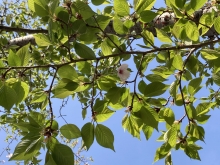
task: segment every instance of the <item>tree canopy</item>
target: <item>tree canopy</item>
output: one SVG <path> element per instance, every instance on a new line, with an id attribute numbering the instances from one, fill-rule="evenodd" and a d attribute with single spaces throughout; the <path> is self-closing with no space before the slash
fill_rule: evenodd
<path id="1" fill-rule="evenodd" d="M 210 118 L 209 111 L 219 108 L 220 102 L 220 49 L 219 45 L 220 41 L 220 2 L 216 0 L 165 0 L 166 5 L 159 8 L 154 7 L 156 0 L 135 0 L 131 1 L 121 0 L 34 0 L 22 1 L 18 0 L 9 2 L 4 0 L 0 5 L 0 71 L 1 75 L 0 88 L 0 99 L 1 113 L 0 122 L 2 126 L 9 129 L 19 140 L 10 159 L 12 161 L 23 161 L 25 165 L 41 163 L 38 157 L 42 148 L 46 150 L 44 164 L 49 165 L 71 165 L 83 163 L 82 159 L 73 150 L 72 140 L 82 139 L 82 148 L 89 150 L 95 139 L 100 146 L 114 150 L 114 133 L 103 123 L 119 110 L 125 110 L 125 116 L 121 119 L 122 127 L 134 137 L 139 139 L 142 131 L 148 141 L 154 131 L 160 131 L 162 135 L 156 140 L 164 142 L 155 152 L 154 162 L 164 158 L 166 165 L 172 165 L 171 150 L 182 150 L 190 158 L 200 160 L 199 151 L 202 147 L 198 145 L 197 141 L 204 141 L 205 133 L 203 126 Z M 68 123 L 62 113 L 54 111 L 53 100 L 60 99 L 63 103 L 61 109 L 68 103 L 65 98 L 70 98 L 81 103 L 82 119 L 86 122 L 81 129 L 74 122 Z M 181 118 L 176 117 L 175 107 L 179 107 L 183 114 Z M 63 120 L 67 124 L 59 125 L 59 120 Z M 206 92 L 198 94 L 202 89 Z M 164 126 L 162 131 L 159 126 Z M 86 120 L 86 116 L 91 117 Z"/>

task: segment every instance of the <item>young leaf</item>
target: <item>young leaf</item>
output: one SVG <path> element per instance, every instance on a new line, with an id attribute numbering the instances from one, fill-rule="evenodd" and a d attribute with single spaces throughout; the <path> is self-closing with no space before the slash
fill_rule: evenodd
<path id="1" fill-rule="evenodd" d="M 168 143 L 169 143 L 171 147 L 175 147 L 177 140 L 177 124 L 173 124 L 171 128 L 164 134 L 164 140 Z"/>
<path id="2" fill-rule="evenodd" d="M 149 107 L 143 107 L 140 109 L 141 110 L 137 112 L 138 116 L 136 117 L 140 117 L 142 119 L 143 123 L 147 124 L 146 125 L 146 126 L 150 126 L 156 129 L 158 129 L 158 123 L 159 119 L 158 115 L 156 111 Z"/>
<path id="3" fill-rule="evenodd" d="M 146 125 L 145 124 L 142 128 L 142 130 L 146 138 L 146 140 L 150 140 L 149 139 L 151 136 L 153 132 L 154 128 Z"/>
<path id="4" fill-rule="evenodd" d="M 186 146 L 184 150 L 185 154 L 189 157 L 193 159 L 201 160 L 199 154 L 197 150 L 189 146 Z"/>
<path id="5" fill-rule="evenodd" d="M 178 70 L 182 70 L 183 68 L 183 61 L 181 55 L 178 55 L 178 54 L 174 56 L 172 64 L 174 68 L 176 68 Z"/>
<path id="6" fill-rule="evenodd" d="M 74 139 L 80 137 L 81 137 L 81 133 L 79 129 L 76 125 L 72 124 L 65 124 L 67 125 L 63 125 L 60 129 L 61 134 L 66 138 L 69 139 Z"/>
<path id="7" fill-rule="evenodd" d="M 49 14 L 48 11 L 47 5 L 46 1 L 40 0 L 28 0 L 28 5 L 29 9 L 36 13 L 38 16 L 43 17 L 48 15 Z"/>
<path id="8" fill-rule="evenodd" d="M 206 0 L 193 0 L 189 2 L 191 3 L 190 4 L 192 8 L 193 10 L 194 8 L 194 12 L 195 11 L 199 9 L 203 6 L 204 6 L 204 4 L 208 1 Z"/>
<path id="9" fill-rule="evenodd" d="M 200 88 L 201 90 L 200 85 L 202 81 L 202 79 L 203 78 L 200 77 L 196 78 L 190 81 L 188 87 L 188 91 L 190 95 L 194 95 L 197 91 L 198 93 L 198 91 Z"/>
<path id="10" fill-rule="evenodd" d="M 79 15 L 80 14 L 82 15 L 82 19 L 85 20 L 93 16 L 95 13 L 87 3 L 83 1 L 74 1 L 72 5 L 72 7 L 77 8 L 75 9 L 79 11 Z"/>
<path id="11" fill-rule="evenodd" d="M 117 33 L 122 35 L 127 33 L 128 31 L 128 29 L 124 26 L 122 21 L 121 21 L 119 17 L 115 16 L 114 15 L 113 22 L 113 27 L 116 32 Z"/>
<path id="12" fill-rule="evenodd" d="M 11 50 L 9 50 L 8 62 L 9 66 L 21 66 L 21 58 L 20 60 L 19 56 L 15 55 L 17 54 L 15 53 Z"/>
<path id="13" fill-rule="evenodd" d="M 169 91 L 171 96 L 175 99 L 176 99 L 176 95 L 178 90 L 178 81 L 174 81 L 170 86 L 170 87 Z"/>
<path id="14" fill-rule="evenodd" d="M 163 116 L 165 120 L 167 123 L 167 125 L 168 123 L 171 127 L 175 119 L 174 113 L 173 113 L 172 109 L 168 108 L 167 107 L 164 111 Z"/>
<path id="15" fill-rule="evenodd" d="M 203 49 L 199 52 L 201 52 L 203 58 L 209 60 L 214 60 L 220 57 L 220 53 L 218 51 L 210 49 Z"/>
<path id="16" fill-rule="evenodd" d="M 129 132 L 132 136 L 137 138 L 140 139 L 140 129 L 143 123 L 140 118 L 137 117 L 133 115 L 128 116 L 128 114 L 127 114 L 123 117 L 122 122 L 122 124 L 123 128 Z"/>
<path id="17" fill-rule="evenodd" d="M 220 34 L 220 17 L 216 17 L 215 19 L 214 26 L 215 30 Z"/>
<path id="18" fill-rule="evenodd" d="M 95 117 L 97 122 L 103 122 L 110 118 L 114 113 L 115 112 L 109 109 L 110 108 L 106 108 L 101 111 L 99 111 Z"/>
<path id="19" fill-rule="evenodd" d="M 38 46 L 42 47 L 52 45 L 51 41 L 49 40 L 48 36 L 47 36 L 44 34 L 35 34 L 34 37 L 36 42 Z"/>
<path id="20" fill-rule="evenodd" d="M 114 9 L 116 13 L 120 16 L 128 16 L 130 12 L 130 9 L 127 1 L 125 0 L 114 0 Z"/>
<path id="21" fill-rule="evenodd" d="M 166 33 L 162 30 L 156 28 L 156 31 L 158 39 L 163 42 L 172 43 L 172 41 L 168 35 L 166 34 L 168 33 Z"/>
<path id="22" fill-rule="evenodd" d="M 134 4 L 135 10 L 139 15 L 142 11 L 146 10 L 150 10 L 153 6 L 156 1 L 157 0 L 140 0 L 135 2 L 137 2 L 138 3 Z"/>
<path id="23" fill-rule="evenodd" d="M 158 160 L 163 158 L 169 154 L 171 149 L 171 145 L 170 147 L 169 143 L 164 143 L 163 145 L 156 150 L 155 159 L 154 157 L 154 162 L 158 161 Z"/>
<path id="24" fill-rule="evenodd" d="M 28 44 L 24 46 L 17 51 L 16 54 L 20 59 L 21 63 L 21 66 L 26 66 L 28 63 L 30 58 L 29 47 L 31 45 Z"/>
<path id="25" fill-rule="evenodd" d="M 97 124 L 95 130 L 95 135 L 97 143 L 103 147 L 109 148 L 113 150 L 114 151 L 115 151 L 114 148 L 113 144 L 114 142 L 114 136 L 111 130 L 107 127 L 101 124 Z"/>

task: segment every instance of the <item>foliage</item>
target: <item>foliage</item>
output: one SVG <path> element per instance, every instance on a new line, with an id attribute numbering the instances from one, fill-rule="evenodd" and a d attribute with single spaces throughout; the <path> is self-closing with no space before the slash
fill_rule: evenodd
<path id="1" fill-rule="evenodd" d="M 156 151 L 154 161 L 165 158 L 165 164 L 172 164 L 171 149 L 183 150 L 189 158 L 200 160 L 199 151 L 202 147 L 197 145 L 196 141 L 204 141 L 205 131 L 202 126 L 209 118 L 208 112 L 212 109 L 218 108 L 220 104 L 219 95 L 220 78 L 219 43 L 220 23 L 219 10 L 220 6 L 218 1 L 207 2 L 207 0 L 166 0 L 166 8 L 154 8 L 155 0 L 135 0 L 129 3 L 125 0 L 118 0 L 110 1 L 100 0 L 82 1 L 78 0 L 74 1 L 67 0 L 63 3 L 58 0 L 28 0 L 28 2 L 3 2 L 2 7 L 0 47 L 1 52 L 0 67 L 1 76 L 0 87 L 0 105 L 5 109 L 1 113 L 0 124 L 11 128 L 20 139 L 10 160 L 19 161 L 24 161 L 24 164 L 38 164 L 40 160 L 36 159 L 41 149 L 46 148 L 45 165 L 63 164 L 68 165 L 78 164 L 82 161 L 69 145 L 65 143 L 61 143 L 63 138 L 69 141 L 82 138 L 83 143 L 82 148 L 89 150 L 95 139 L 100 146 L 114 150 L 114 133 L 102 123 L 110 118 L 116 110 L 126 109 L 126 113 L 122 121 L 122 127 L 135 137 L 140 139 L 140 132 L 143 132 L 148 140 L 154 130 L 159 130 L 159 125 L 165 125 L 167 130 L 160 130 L 162 134 L 159 140 L 164 142 Z M 54 112 L 52 103 L 54 98 L 63 99 L 71 97 L 82 103 L 82 117 L 91 116 L 92 120 L 86 123 L 80 130 L 73 122 L 60 126 Z M 176 106 L 181 106 L 185 114 L 179 119 L 175 117 L 176 112 L 172 109 Z M 207 90 L 204 96 L 197 95 L 203 86 Z M 93 11 L 93 6 L 102 6 L 102 10 Z M 148 66 L 150 63 L 155 63 L 150 74 Z M 35 35 L 23 38 L 27 33 Z M 187 125 L 181 124 L 183 120 L 188 121 Z M 160 43 L 155 44 L 155 38 L 159 39 Z M 131 71 L 133 75 L 127 81 Z M 125 76 L 119 76 L 125 72 Z M 61 117 L 66 120 L 60 112 Z M 3 26 L 6 22 L 8 26 Z"/>

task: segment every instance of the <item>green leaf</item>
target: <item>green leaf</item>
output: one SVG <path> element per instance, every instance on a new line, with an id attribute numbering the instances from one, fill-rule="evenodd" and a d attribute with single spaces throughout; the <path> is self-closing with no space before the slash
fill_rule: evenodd
<path id="1" fill-rule="evenodd" d="M 34 156 L 38 151 L 39 153 L 40 147 L 41 149 L 41 144 L 42 140 L 39 135 L 37 136 L 35 136 L 31 138 L 20 141 L 16 147 L 15 148 L 14 152 L 12 156 L 9 160 L 9 161 L 12 160 L 27 160 Z"/>
<path id="2" fill-rule="evenodd" d="M 21 66 L 21 58 L 20 60 L 19 56 L 15 55 L 17 54 L 15 53 L 11 50 L 9 50 L 8 62 L 9 66 Z"/>
<path id="3" fill-rule="evenodd" d="M 24 46 L 17 51 L 16 54 L 20 59 L 21 63 L 21 66 L 25 66 L 29 63 L 30 55 L 29 50 L 28 50 L 30 45 L 28 44 Z"/>
<path id="4" fill-rule="evenodd" d="M 143 11 L 146 10 L 150 10 L 153 6 L 156 1 L 157 0 L 137 0 L 136 3 L 137 4 L 134 4 L 135 11 L 139 14 Z"/>
<path id="5" fill-rule="evenodd" d="M 127 1 L 125 0 L 114 0 L 114 9 L 116 13 L 120 16 L 128 16 L 130 12 L 130 9 Z"/>
<path id="6" fill-rule="evenodd" d="M 198 58 L 193 55 L 191 55 L 187 62 L 186 66 L 189 71 L 195 76 L 196 76 L 196 74 L 199 68 L 199 64 L 198 66 L 199 62 L 198 59 L 196 59 Z"/>
<path id="7" fill-rule="evenodd" d="M 172 41 L 168 35 L 166 34 L 168 33 L 166 33 L 162 30 L 156 28 L 156 31 L 158 39 L 162 42 L 171 43 L 172 43 Z"/>
<path id="8" fill-rule="evenodd" d="M 82 1 L 77 1 L 73 2 L 73 7 L 77 7 L 76 8 L 82 16 L 83 20 L 85 20 L 93 16 L 95 13 L 88 4 Z"/>
<path id="9" fill-rule="evenodd" d="M 164 78 L 160 75 L 156 74 L 148 74 L 146 77 L 147 80 L 151 82 L 162 82 L 168 80 Z"/>
<path id="10" fill-rule="evenodd" d="M 220 34 L 220 17 L 216 17 L 215 19 L 214 26 L 215 30 Z"/>
<path id="11" fill-rule="evenodd" d="M 194 95 L 197 91 L 198 92 L 199 89 L 201 89 L 200 85 L 202 81 L 202 79 L 203 78 L 199 77 L 197 78 L 196 78 L 190 81 L 188 87 L 188 91 L 190 95 Z"/>
<path id="12" fill-rule="evenodd" d="M 175 99 L 176 99 L 176 95 L 178 90 L 178 81 L 174 81 L 170 86 L 170 87 L 169 91 L 171 96 Z"/>
<path id="13" fill-rule="evenodd" d="M 167 108 L 166 108 L 163 113 L 163 116 L 165 120 L 167 123 L 167 125 L 168 123 L 171 127 L 172 125 L 175 120 L 175 116 L 173 111 L 171 110 L 173 109 Z"/>
<path id="14" fill-rule="evenodd" d="M 96 6 L 103 4 L 105 1 L 106 0 L 91 0 L 92 4 Z"/>
<path id="15" fill-rule="evenodd" d="M 171 153 L 169 153 L 166 157 L 165 161 L 165 165 L 172 165 L 173 163 L 172 162 Z"/>
<path id="16" fill-rule="evenodd" d="M 199 154 L 197 150 L 189 146 L 186 146 L 184 150 L 185 154 L 189 157 L 193 159 L 201 160 L 199 156 Z"/>
<path id="17" fill-rule="evenodd" d="M 146 138 L 146 140 L 150 140 L 148 139 L 150 138 L 152 134 L 154 129 L 153 128 L 153 127 L 148 126 L 144 125 L 142 128 L 142 130 Z"/>
<path id="18" fill-rule="evenodd" d="M 65 65 L 61 67 L 58 69 L 58 75 L 62 78 L 66 78 L 72 80 L 74 80 L 78 78 L 78 76 L 75 69 L 70 65 Z"/>
<path id="19" fill-rule="evenodd" d="M 197 116 L 205 114 L 209 112 L 209 111 L 212 107 L 212 106 L 216 104 L 215 102 L 202 102 L 204 103 L 199 103 L 196 108 L 196 110 Z"/>
<path id="20" fill-rule="evenodd" d="M 34 37 L 36 42 L 38 46 L 42 47 L 52 45 L 51 41 L 49 40 L 48 36 L 47 36 L 44 34 L 35 34 Z"/>
<path id="21" fill-rule="evenodd" d="M 158 14 L 149 10 L 145 10 L 140 13 L 141 21 L 146 22 L 147 23 L 152 21 Z"/>
<path id="22" fill-rule="evenodd" d="M 112 48 L 108 45 L 107 38 L 105 38 L 103 42 L 101 44 L 101 48 L 103 55 L 108 55 L 112 54 Z"/>
<path id="23" fill-rule="evenodd" d="M 64 98 L 74 93 L 77 88 L 79 87 L 78 83 L 75 82 L 70 80 L 71 79 L 63 78 L 63 80 L 62 78 L 54 88 L 52 92 L 53 92 L 54 96 L 52 97 L 59 98 Z"/>
<path id="24" fill-rule="evenodd" d="M 57 18 L 58 19 L 65 23 L 68 23 L 69 17 L 68 11 L 63 7 L 60 6 L 55 9 L 55 14 Z"/>
<path id="25" fill-rule="evenodd" d="M 141 80 L 138 85 L 138 89 L 143 95 L 147 86 L 145 82 L 142 80 Z"/>
<path id="26" fill-rule="evenodd" d="M 214 60 L 220 57 L 220 53 L 218 51 L 210 49 L 203 49 L 199 52 L 201 52 L 203 58 L 209 60 Z"/>
<path id="27" fill-rule="evenodd" d="M 172 32 L 176 37 L 182 40 L 186 40 L 187 39 L 186 30 L 186 25 L 188 21 L 189 20 L 187 20 L 183 18 L 180 19 L 175 23 L 173 27 Z"/>
<path id="28" fill-rule="evenodd" d="M 106 95 L 106 96 L 112 104 L 114 104 L 118 103 L 119 99 L 120 101 L 121 95 L 121 88 L 119 87 L 111 87 L 113 88 L 109 89 Z"/>
<path id="29" fill-rule="evenodd" d="M 33 140 L 31 144 L 27 147 L 25 151 L 24 156 L 30 154 L 35 153 L 40 150 L 43 140 L 43 137 L 41 136 L 37 136 L 40 138 L 36 139 L 31 139 Z"/>
<path id="30" fill-rule="evenodd" d="M 212 115 L 198 115 L 196 118 L 197 122 L 200 124 L 205 124 L 211 116 Z"/>
<path id="31" fill-rule="evenodd" d="M 160 82 L 153 82 L 149 84 L 148 84 L 145 89 L 144 93 L 145 97 L 151 97 L 158 96 L 162 94 L 166 91 L 169 86 L 164 84 Z"/>
<path id="32" fill-rule="evenodd" d="M 163 158 L 168 155 L 171 149 L 171 145 L 170 147 L 169 143 L 164 143 L 163 145 L 156 150 L 155 159 L 154 157 L 154 162 L 158 161 L 158 160 Z"/>
<path id="33" fill-rule="evenodd" d="M 49 120 L 47 120 L 46 123 L 46 127 L 49 127 L 51 125 L 51 129 L 55 130 L 55 131 L 59 129 L 59 125 L 57 121 L 55 120 L 52 121 L 52 126 L 51 124 L 51 121 Z"/>
<path id="34" fill-rule="evenodd" d="M 182 8 L 184 5 L 186 1 L 187 0 L 169 0 L 169 2 L 173 5 L 178 8 Z"/>
<path id="35" fill-rule="evenodd" d="M 29 91 L 29 86 L 24 82 L 19 81 L 15 83 L 14 83 L 12 87 L 15 91 L 17 95 L 17 103 L 19 103 L 23 101 L 28 95 Z"/>
<path id="36" fill-rule="evenodd" d="M 177 140 L 177 125 L 179 124 L 173 124 L 171 128 L 164 134 L 164 140 L 168 143 L 169 143 L 171 147 L 175 147 Z"/>
<path id="37" fill-rule="evenodd" d="M 107 108 L 103 109 L 104 110 L 98 112 L 95 117 L 96 121 L 99 122 L 103 122 L 110 118 L 115 112 L 109 109 L 110 108 Z"/>
<path id="38" fill-rule="evenodd" d="M 193 41 L 197 41 L 198 40 L 200 35 L 199 32 L 197 25 L 196 26 L 195 22 L 189 20 L 186 25 L 185 28 L 187 37 Z"/>
<path id="39" fill-rule="evenodd" d="M 79 43 L 76 42 L 75 45 L 75 51 L 81 58 L 88 59 L 96 59 L 95 53 L 91 50 L 92 49 L 83 44 Z"/>
<path id="40" fill-rule="evenodd" d="M 206 0 L 191 0 L 190 3 L 190 4 L 192 8 L 193 10 L 194 8 L 194 12 L 195 11 L 199 9 L 203 6 L 204 6 L 204 4 L 208 1 Z"/>
<path id="41" fill-rule="evenodd" d="M 49 14 L 48 11 L 47 2 L 43 0 L 28 0 L 28 5 L 29 9 L 36 13 L 38 16 L 43 17 L 48 15 Z"/>
<path id="42" fill-rule="evenodd" d="M 194 104 L 188 104 L 190 105 L 186 105 L 186 110 L 189 118 L 192 119 L 196 118 L 196 114 L 197 116 L 196 111 L 196 110 L 194 106 L 192 105 Z"/>
<path id="43" fill-rule="evenodd" d="M 48 3 L 48 9 L 49 7 L 50 14 L 54 14 L 55 9 L 57 8 L 59 4 L 59 0 L 52 0 L 54 1 L 50 1 L 49 5 Z"/>
<path id="44" fill-rule="evenodd" d="M 96 19 L 97 23 L 102 30 L 105 30 L 107 26 L 108 26 L 110 21 L 111 21 L 111 17 L 103 15 L 98 15 Z"/>
<path id="45" fill-rule="evenodd" d="M 111 79 L 110 77 L 106 76 L 102 76 L 98 79 L 97 83 L 98 87 L 102 90 L 107 91 L 111 88 L 114 87 L 116 87 L 116 82 Z"/>
<path id="46" fill-rule="evenodd" d="M 213 80 L 216 85 L 220 86 L 220 72 L 216 72 L 218 73 L 213 73 L 212 76 Z"/>
<path id="47" fill-rule="evenodd" d="M 5 108 L 5 109 L 10 110 L 15 103 L 17 103 L 17 96 L 15 90 L 9 87 L 9 86 L 5 84 L 1 86 L 0 89 L 0 105 Z"/>
<path id="48" fill-rule="evenodd" d="M 46 92 L 42 91 L 42 92 L 35 94 L 31 102 L 31 104 L 35 103 L 39 103 L 45 101 L 43 100 L 47 99 L 47 95 Z"/>
<path id="49" fill-rule="evenodd" d="M 87 150 L 89 150 L 89 149 L 92 144 L 94 140 L 94 125 L 91 123 L 87 123 L 82 127 L 81 131 L 81 135 L 84 142 L 85 147 L 86 145 Z"/>
<path id="50" fill-rule="evenodd" d="M 175 55 L 173 59 L 172 65 L 174 65 L 172 66 L 178 70 L 182 70 L 183 68 L 183 61 L 181 55 Z"/>
<path id="51" fill-rule="evenodd" d="M 103 147 L 113 149 L 111 150 L 115 151 L 114 148 L 113 144 L 114 142 L 114 136 L 111 130 L 107 127 L 101 124 L 97 124 L 95 130 L 95 135 L 97 143 Z"/>
<path id="52" fill-rule="evenodd" d="M 127 33 L 128 31 L 128 30 L 123 24 L 123 23 L 119 17 L 115 16 L 114 15 L 113 22 L 113 27 L 116 33 L 121 34 L 122 35 Z"/>
<path id="53" fill-rule="evenodd" d="M 154 36 L 150 31 L 146 30 L 141 33 L 142 34 L 144 38 L 145 43 L 146 41 L 145 40 L 147 40 L 147 43 L 148 42 L 152 45 L 154 45 Z"/>
<path id="54" fill-rule="evenodd" d="M 129 132 L 133 137 L 138 137 L 136 138 L 140 139 L 140 131 L 141 127 L 143 124 L 142 120 L 139 118 L 133 115 L 128 116 L 128 114 L 127 114 L 123 117 L 122 122 L 122 124 L 123 128 Z"/>
<path id="55" fill-rule="evenodd" d="M 79 129 L 76 125 L 72 124 L 65 124 L 67 125 L 63 125 L 60 129 L 61 134 L 66 138 L 69 139 L 74 139 L 80 137 L 81 137 L 81 133 Z"/>
<path id="56" fill-rule="evenodd" d="M 214 19 L 215 17 L 214 12 L 206 12 L 208 13 L 204 13 L 200 18 L 199 22 L 200 24 L 198 25 L 198 29 L 200 29 L 201 33 L 201 35 L 203 35 L 210 30 L 210 29 L 213 25 L 214 23 Z"/>
<path id="57" fill-rule="evenodd" d="M 74 165 L 74 154 L 70 147 L 67 146 L 62 144 L 55 144 L 55 145 L 51 152 L 52 152 L 52 156 L 53 160 L 57 163 L 56 164 L 70 165 Z"/>
<path id="58" fill-rule="evenodd" d="M 145 122 L 146 126 L 150 126 L 156 129 L 158 129 L 158 123 L 159 119 L 158 115 L 156 111 L 150 107 L 141 107 L 140 111 L 139 111 L 136 113 L 134 114 L 138 116 L 137 117 L 141 118 L 144 124 Z"/>
<path id="59" fill-rule="evenodd" d="M 47 151 L 45 159 L 45 165 L 57 165 L 53 159 L 51 154 Z"/>

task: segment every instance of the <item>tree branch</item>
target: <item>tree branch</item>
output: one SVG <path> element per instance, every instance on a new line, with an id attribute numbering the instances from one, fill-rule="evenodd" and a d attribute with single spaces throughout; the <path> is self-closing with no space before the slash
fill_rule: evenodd
<path id="1" fill-rule="evenodd" d="M 27 29 L 23 28 L 13 27 L 4 26 L 0 25 L 0 29 L 1 31 L 12 32 L 23 32 L 31 34 L 38 33 L 46 33 L 47 35 L 48 31 L 49 30 L 41 29 Z"/>

